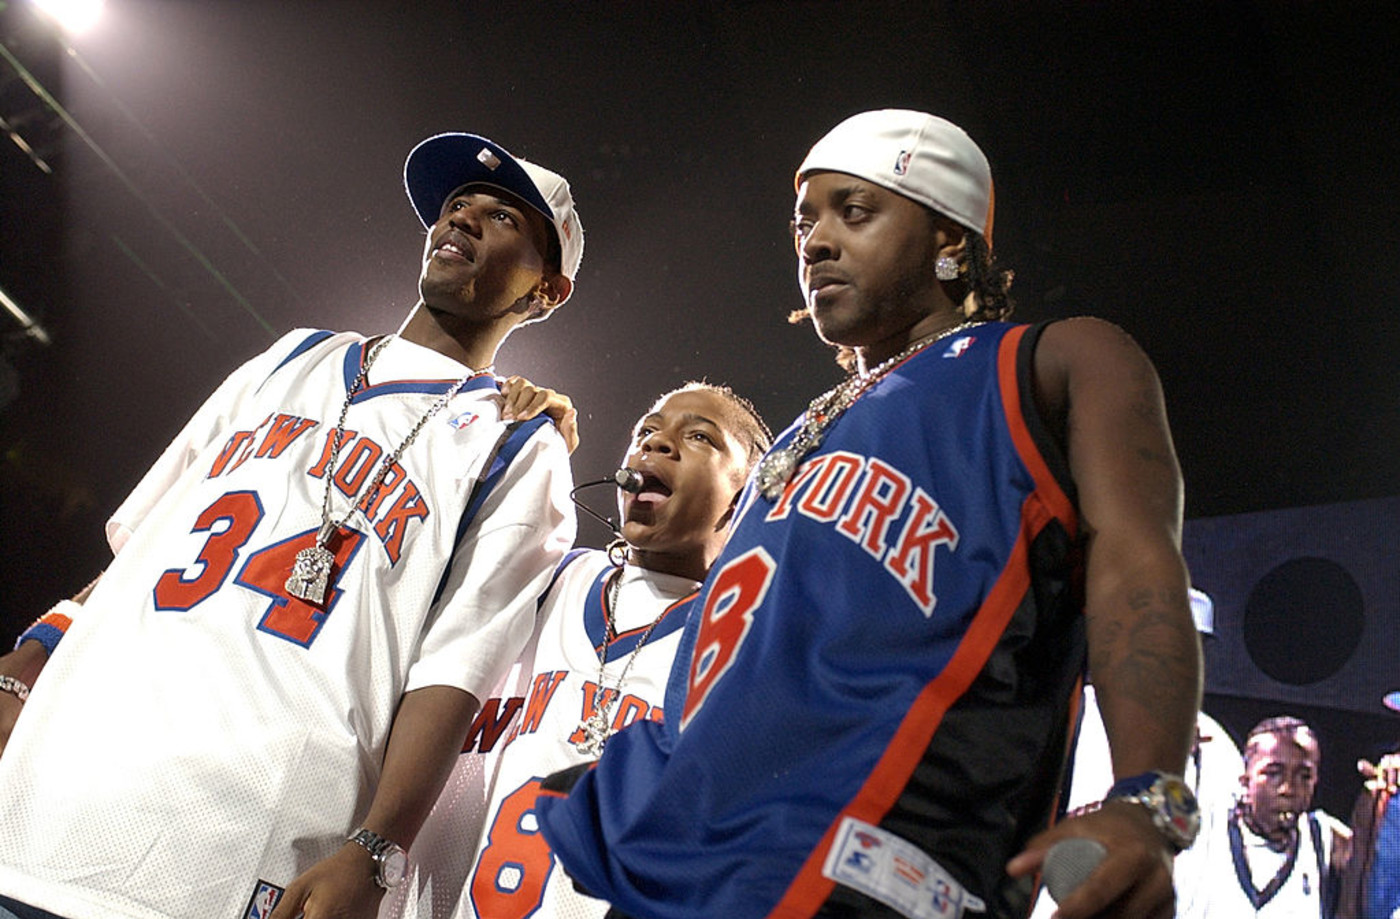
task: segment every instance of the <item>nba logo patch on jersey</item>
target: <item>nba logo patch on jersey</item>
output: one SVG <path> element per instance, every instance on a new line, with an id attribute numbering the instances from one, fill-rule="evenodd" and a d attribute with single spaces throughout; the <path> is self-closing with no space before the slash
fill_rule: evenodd
<path id="1" fill-rule="evenodd" d="M 941 356 L 944 358 L 959 358 L 964 354 L 975 340 L 975 336 L 961 336 L 950 344 Z"/>
<path id="2" fill-rule="evenodd" d="M 895 175 L 901 176 L 906 175 L 912 154 L 909 151 L 905 150 L 900 152 L 895 161 L 893 169 Z"/>
<path id="3" fill-rule="evenodd" d="M 260 879 L 256 883 L 255 888 L 244 914 L 244 919 L 267 919 L 281 898 L 285 889 Z"/>
<path id="4" fill-rule="evenodd" d="M 462 430 L 477 420 L 479 416 L 478 414 L 470 411 L 466 411 L 448 420 L 448 424 L 456 430 Z"/>

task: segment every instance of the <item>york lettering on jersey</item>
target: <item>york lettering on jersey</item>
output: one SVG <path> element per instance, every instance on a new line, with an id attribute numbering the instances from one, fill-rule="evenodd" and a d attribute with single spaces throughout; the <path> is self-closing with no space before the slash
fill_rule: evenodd
<path id="1" fill-rule="evenodd" d="M 559 723 L 546 717 L 548 710 L 555 701 L 568 706 L 570 693 L 556 700 L 556 692 L 570 674 L 566 669 L 535 674 L 527 695 L 507 698 L 493 697 L 484 704 L 474 720 L 462 749 L 462 753 L 487 753 L 494 749 L 503 737 L 506 747 L 520 736 L 535 733 L 543 726 Z M 619 700 L 617 688 L 608 688 L 601 691 L 596 681 L 588 680 L 580 688 L 577 702 L 579 713 L 577 721 L 581 724 L 594 714 L 600 704 L 612 706 L 611 728 L 614 732 L 643 718 L 660 722 L 665 714 L 661 705 L 652 705 L 643 697 L 625 692 Z M 576 728 L 568 742 L 577 743 L 583 739 L 583 732 Z"/>
<path id="2" fill-rule="evenodd" d="M 836 531 L 859 546 L 901 585 L 926 618 L 931 616 L 938 600 L 933 589 L 937 549 L 956 550 L 959 538 L 958 530 L 933 497 L 901 471 L 878 457 L 865 457 L 841 450 L 815 457 L 802 465 L 765 518 L 769 522 L 784 520 L 794 512 L 820 523 L 832 525 Z"/>
<path id="3" fill-rule="evenodd" d="M 425 520 L 431 514 L 427 502 L 402 465 L 396 462 L 388 469 L 380 482 L 361 496 L 357 506 L 371 524 L 391 564 L 399 560 L 411 524 Z M 280 412 L 267 416 L 254 430 L 233 432 L 211 466 L 208 479 L 232 473 L 250 459 L 277 460 L 294 443 L 320 422 Z M 378 468 L 386 449 L 372 438 L 351 430 L 342 433 L 332 484 L 341 494 L 349 498 L 359 495 Z M 326 435 L 317 462 L 307 471 L 311 477 L 323 479 L 329 469 L 335 444 L 335 436 L 333 430 Z"/>
<path id="4" fill-rule="evenodd" d="M 419 489 L 397 461 L 387 471 L 379 484 L 360 498 L 357 507 L 372 524 L 392 565 L 400 558 L 409 524 L 427 519 L 431 512 Z M 361 492 L 372 474 L 378 469 L 385 450 L 371 437 L 347 430 L 343 432 L 332 481 L 341 494 L 352 499 Z M 313 477 L 324 478 L 330 465 L 335 443 L 335 431 L 327 433 L 319 460 L 307 473 Z"/>
<path id="5" fill-rule="evenodd" d="M 614 688 L 601 689 L 596 682 L 589 680 L 583 684 L 579 725 L 568 739 L 570 744 L 578 744 L 586 738 L 581 726 L 601 707 L 614 705 L 610 728 L 615 732 L 641 719 L 660 721 L 665 717 L 661 706 L 651 706 L 644 698 L 627 692 L 618 700 L 618 690 Z"/>

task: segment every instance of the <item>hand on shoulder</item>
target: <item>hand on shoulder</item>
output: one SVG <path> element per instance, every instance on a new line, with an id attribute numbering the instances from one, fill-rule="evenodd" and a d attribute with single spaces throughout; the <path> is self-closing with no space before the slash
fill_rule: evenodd
<path id="1" fill-rule="evenodd" d="M 549 417 L 561 434 L 571 455 L 580 443 L 576 408 L 567 395 L 548 388 L 538 386 L 525 378 L 515 375 L 500 382 L 500 389 L 505 401 L 501 416 L 508 421 L 526 421 L 542 413 Z"/>

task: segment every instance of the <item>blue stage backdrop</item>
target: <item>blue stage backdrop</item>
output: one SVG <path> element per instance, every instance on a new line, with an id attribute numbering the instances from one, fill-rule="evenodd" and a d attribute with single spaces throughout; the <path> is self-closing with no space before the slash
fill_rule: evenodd
<path id="1" fill-rule="evenodd" d="M 1213 597 L 1216 636 L 1205 641 L 1207 693 L 1379 715 L 1389 714 L 1381 699 L 1400 686 L 1400 534 L 1400 496 L 1379 499 L 1198 519 L 1185 524 L 1184 549 L 1194 585 Z"/>

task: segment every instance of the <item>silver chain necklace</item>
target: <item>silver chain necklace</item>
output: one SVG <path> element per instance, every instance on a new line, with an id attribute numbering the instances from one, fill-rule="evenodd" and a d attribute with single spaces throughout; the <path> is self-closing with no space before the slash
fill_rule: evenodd
<path id="1" fill-rule="evenodd" d="M 612 733 L 611 724 L 612 711 L 621 694 L 621 689 L 638 655 L 656 627 L 666 615 L 669 608 L 663 610 L 645 630 L 628 658 L 618 679 L 610 689 L 605 685 L 605 673 L 609 643 L 616 637 L 615 614 L 617 610 L 623 571 L 618 568 L 610 586 L 608 599 L 604 606 L 604 617 L 605 627 L 600 659 L 597 695 L 593 714 L 579 724 L 577 730 L 583 731 L 583 737 L 574 745 L 579 752 L 590 757 L 600 756 L 607 741 Z"/>
<path id="2" fill-rule="evenodd" d="M 956 333 L 981 325 L 982 321 L 965 321 L 940 332 L 912 343 L 868 372 L 853 374 L 841 383 L 811 401 L 803 417 L 802 426 L 786 447 L 769 452 L 761 461 L 755 480 L 758 489 L 769 500 L 777 501 L 802 460 L 820 445 L 828 428 L 865 392 L 877 383 L 897 365 L 917 352 Z"/>
<path id="3" fill-rule="evenodd" d="M 348 411 L 355 396 L 366 382 L 370 368 L 379 354 L 395 336 L 391 334 L 384 337 L 367 355 L 360 371 L 348 389 L 334 432 L 330 458 L 324 475 L 325 485 L 321 509 L 321 523 L 313 546 L 301 550 L 296 554 L 291 574 L 284 584 L 289 596 L 319 605 L 324 602 L 335 558 L 328 546 L 331 539 L 351 518 L 364 495 L 373 495 L 392 467 L 398 463 L 403 453 L 414 441 L 427 422 L 455 396 L 469 380 L 483 372 L 471 369 L 432 404 L 397 448 L 384 458 L 368 487 L 353 495 L 348 509 L 338 522 L 331 519 L 331 500 L 332 482 L 344 438 L 344 429 Z"/>

